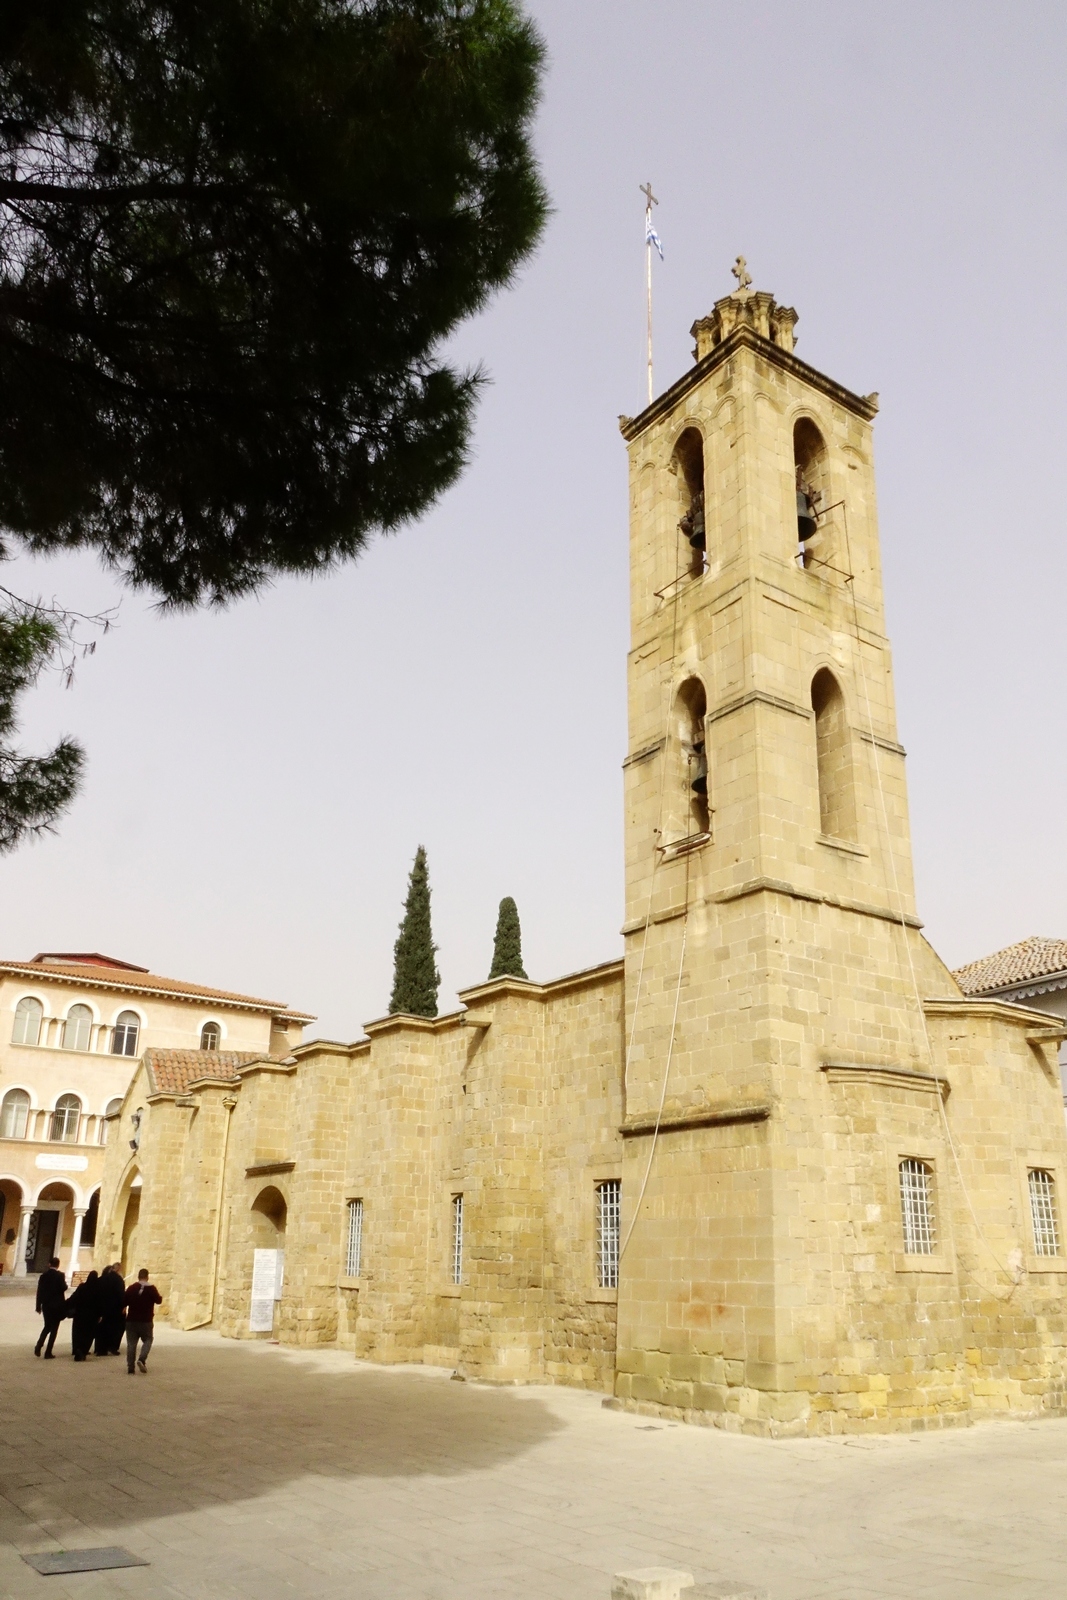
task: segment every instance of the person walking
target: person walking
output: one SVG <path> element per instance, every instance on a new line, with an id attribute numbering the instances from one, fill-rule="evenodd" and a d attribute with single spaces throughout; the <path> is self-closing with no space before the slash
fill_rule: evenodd
<path id="1" fill-rule="evenodd" d="M 44 1349 L 44 1359 L 54 1359 L 53 1347 L 65 1312 L 66 1278 L 59 1269 L 60 1264 L 59 1257 L 52 1257 L 46 1270 L 38 1279 L 36 1298 L 36 1311 L 44 1318 L 44 1325 L 34 1349 L 35 1356 L 40 1357 Z"/>
<path id="2" fill-rule="evenodd" d="M 142 1268 L 138 1274 L 138 1281 L 125 1291 L 126 1323 L 126 1348 L 128 1374 L 133 1375 L 136 1364 L 141 1373 L 147 1373 L 146 1361 L 153 1342 L 154 1307 L 162 1302 L 162 1298 L 155 1286 L 150 1283 L 148 1269 Z M 138 1343 L 141 1351 L 138 1356 Z"/>
<path id="3" fill-rule="evenodd" d="M 94 1270 L 89 1272 L 85 1280 L 75 1288 L 66 1304 L 65 1314 L 72 1319 L 72 1349 L 75 1362 L 86 1360 L 96 1336 L 101 1314 L 100 1283 L 99 1274 Z"/>
<path id="4" fill-rule="evenodd" d="M 113 1263 L 104 1268 L 100 1281 L 101 1316 L 95 1344 L 96 1356 L 119 1355 L 125 1327 L 125 1285 L 121 1274 L 120 1263 Z"/>

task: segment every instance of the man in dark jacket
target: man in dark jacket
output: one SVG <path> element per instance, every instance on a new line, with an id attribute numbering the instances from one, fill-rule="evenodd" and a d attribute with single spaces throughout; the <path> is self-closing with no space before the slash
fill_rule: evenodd
<path id="1" fill-rule="evenodd" d="M 149 1281 L 148 1269 L 141 1269 L 138 1274 L 138 1281 L 125 1291 L 126 1321 L 126 1344 L 128 1373 L 132 1375 L 135 1369 L 135 1359 L 141 1373 L 147 1373 L 146 1361 L 153 1342 L 154 1306 L 162 1303 L 162 1297 L 157 1290 Z M 138 1355 L 138 1342 L 142 1346 Z"/>
<path id="2" fill-rule="evenodd" d="M 65 1277 L 59 1269 L 59 1257 L 52 1257 L 48 1269 L 41 1274 L 38 1280 L 36 1299 L 36 1311 L 44 1318 L 44 1325 L 34 1350 L 35 1356 L 40 1357 L 47 1339 L 47 1346 L 44 1350 L 44 1359 L 54 1359 L 53 1349 L 60 1324 L 63 1319 L 67 1284 Z"/>

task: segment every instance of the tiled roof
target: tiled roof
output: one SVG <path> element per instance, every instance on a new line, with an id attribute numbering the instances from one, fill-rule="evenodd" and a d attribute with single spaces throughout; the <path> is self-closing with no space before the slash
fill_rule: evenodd
<path id="1" fill-rule="evenodd" d="M 114 967 L 95 967 L 88 964 L 60 965 L 53 961 L 37 962 L 0 961 L 0 976 L 5 972 L 37 978 L 64 979 L 95 987 L 184 998 L 203 999 L 262 1011 L 303 1021 L 315 1021 L 312 1015 L 289 1010 L 284 1003 L 183 982 L 144 972 L 119 971 Z"/>
<path id="2" fill-rule="evenodd" d="M 184 1092 L 190 1084 L 204 1077 L 210 1077 L 238 1081 L 238 1069 L 253 1061 L 264 1059 L 263 1052 L 219 1052 L 157 1048 L 149 1048 L 144 1053 L 143 1060 L 148 1073 L 152 1092 Z"/>
<path id="3" fill-rule="evenodd" d="M 1039 979 L 1054 974 L 1067 971 L 1067 939 L 1031 937 L 962 967 L 953 974 L 965 994 L 978 995 Z"/>

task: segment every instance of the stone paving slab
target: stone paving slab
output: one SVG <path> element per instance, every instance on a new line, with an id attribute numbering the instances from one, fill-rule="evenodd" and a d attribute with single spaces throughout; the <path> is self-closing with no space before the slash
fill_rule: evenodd
<path id="1" fill-rule="evenodd" d="M 442 1371 L 371 1368 L 338 1351 L 300 1352 L 159 1328 L 148 1376 L 128 1377 L 123 1359 L 70 1360 L 68 1323 L 55 1362 L 34 1360 L 32 1299 L 7 1295 L 0 1304 L 0 1600 L 429 1600 L 608 1600 L 614 1572 L 665 1565 L 691 1571 L 699 1585 L 743 1578 L 777 1600 L 1033 1600 L 1063 1593 L 1067 1549 L 1067 1422 L 993 1423 L 950 1433 L 902 1437 L 770 1442 L 605 1410 L 598 1395 L 553 1388 L 503 1389 L 452 1383 Z M 21 1553 L 114 1544 L 152 1563 L 133 1570 L 41 1577 L 21 1561 Z"/>

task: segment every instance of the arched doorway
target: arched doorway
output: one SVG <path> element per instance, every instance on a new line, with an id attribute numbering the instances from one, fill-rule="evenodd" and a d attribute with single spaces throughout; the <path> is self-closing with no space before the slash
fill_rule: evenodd
<path id="1" fill-rule="evenodd" d="M 31 1274 L 39 1274 L 45 1270 L 54 1256 L 61 1256 L 61 1252 L 72 1243 L 74 1194 L 69 1184 L 57 1181 L 45 1185 L 38 1194 L 30 1219 L 25 1248 L 26 1271 Z"/>
<path id="2" fill-rule="evenodd" d="M 281 1295 L 287 1210 L 285 1198 L 275 1186 L 271 1185 L 260 1191 L 251 1205 L 252 1272 L 249 1332 L 268 1334 L 273 1330 L 275 1306 Z"/>
<path id="3" fill-rule="evenodd" d="M 140 1218 L 142 1183 L 141 1175 L 138 1171 L 130 1180 L 124 1209 L 122 1213 L 122 1224 L 121 1269 L 123 1277 L 128 1277 L 141 1266 L 141 1262 L 135 1262 L 137 1247 L 138 1226 Z"/>
<path id="4" fill-rule="evenodd" d="M 0 1272 L 11 1274 L 14 1270 L 23 1196 L 23 1190 L 18 1181 L 12 1178 L 0 1178 Z"/>

